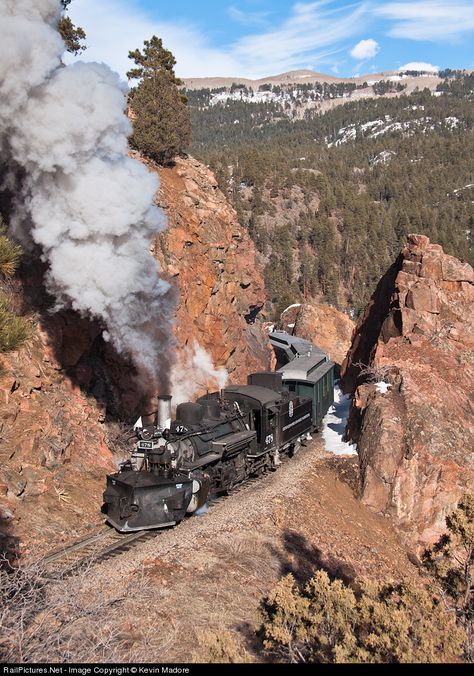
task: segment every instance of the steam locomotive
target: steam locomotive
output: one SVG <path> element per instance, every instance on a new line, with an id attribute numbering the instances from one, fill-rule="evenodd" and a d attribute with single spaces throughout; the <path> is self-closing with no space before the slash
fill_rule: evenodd
<path id="1" fill-rule="evenodd" d="M 210 496 L 231 491 L 233 487 L 249 478 L 277 468 L 283 454 L 292 455 L 312 432 L 319 429 L 322 419 L 333 402 L 334 364 L 326 354 L 309 342 L 276 330 L 269 336 L 277 358 L 277 371 L 249 374 L 246 385 L 229 387 L 177 406 L 175 419 L 171 420 L 171 397 L 162 395 L 159 399 L 156 423 L 136 428 L 137 442 L 130 459 L 121 465 L 118 472 L 107 476 L 103 510 L 107 522 L 121 532 L 160 528 L 177 524 L 188 514 L 192 514 L 204 506 Z"/>

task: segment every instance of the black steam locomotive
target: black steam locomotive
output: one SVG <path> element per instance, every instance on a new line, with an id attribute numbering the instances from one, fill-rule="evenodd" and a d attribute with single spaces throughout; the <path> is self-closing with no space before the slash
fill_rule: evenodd
<path id="1" fill-rule="evenodd" d="M 210 495 L 228 492 L 237 484 L 279 466 L 281 454 L 293 454 L 310 433 L 320 427 L 322 419 L 333 401 L 333 379 L 334 365 L 323 352 L 308 342 L 278 331 L 269 335 L 277 357 L 278 371 L 249 374 L 247 385 L 233 386 L 177 406 L 175 420 L 171 420 L 171 396 L 158 397 L 158 413 L 156 423 L 138 428 L 136 448 L 127 462 L 122 464 L 120 471 L 108 476 L 103 509 L 109 523 L 122 532 L 166 527 L 179 523 L 188 514 L 192 514 L 205 504 Z"/>

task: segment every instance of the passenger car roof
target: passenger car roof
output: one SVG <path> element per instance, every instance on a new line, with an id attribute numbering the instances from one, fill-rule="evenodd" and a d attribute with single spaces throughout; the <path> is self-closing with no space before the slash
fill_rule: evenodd
<path id="1" fill-rule="evenodd" d="M 307 340 L 291 335 L 284 331 L 277 330 L 270 333 L 269 338 L 270 342 L 273 347 L 283 351 L 289 361 L 304 358 L 310 355 L 318 363 L 328 360 L 328 355 L 322 350 Z"/>
<path id="2" fill-rule="evenodd" d="M 308 381 L 313 383 L 318 381 L 323 375 L 332 370 L 335 362 L 329 361 L 318 362 L 318 358 L 308 357 L 300 357 L 290 362 L 279 369 L 279 372 L 282 373 L 283 381 L 290 380 Z"/>

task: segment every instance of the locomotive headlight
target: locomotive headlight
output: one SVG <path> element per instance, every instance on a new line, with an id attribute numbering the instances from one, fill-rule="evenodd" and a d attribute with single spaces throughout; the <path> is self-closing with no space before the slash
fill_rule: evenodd
<path id="1" fill-rule="evenodd" d="M 154 432 L 154 428 L 151 426 L 147 427 L 145 427 L 141 430 L 140 435 L 143 440 L 151 440 L 153 437 Z"/>

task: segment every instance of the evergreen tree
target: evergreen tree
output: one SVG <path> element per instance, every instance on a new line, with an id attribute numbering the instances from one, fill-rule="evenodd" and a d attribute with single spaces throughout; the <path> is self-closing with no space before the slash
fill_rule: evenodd
<path id="1" fill-rule="evenodd" d="M 129 58 L 133 60 L 136 66 L 128 71 L 127 76 L 130 80 L 139 80 L 139 84 L 131 90 L 129 100 L 133 122 L 133 133 L 130 139 L 130 144 L 145 155 L 162 164 L 170 162 L 175 156 L 183 152 L 191 141 L 191 123 L 186 98 L 177 89 L 182 83 L 174 74 L 175 60 L 171 52 L 163 47 L 162 40 L 154 36 L 149 40 L 145 40 L 143 52 L 138 49 L 129 52 Z"/>
<path id="2" fill-rule="evenodd" d="M 9 279 L 13 277 L 18 267 L 22 252 L 22 248 L 4 235 L 5 229 L 2 216 L 0 213 L 0 354 L 18 349 L 24 342 L 30 338 L 32 332 L 29 320 L 24 317 L 18 316 L 12 309 L 14 304 L 11 292 L 8 292 L 8 285 L 4 283 Z M 3 372 L 3 368 L 0 362 L 0 377 Z"/>
<path id="3" fill-rule="evenodd" d="M 465 494 L 454 511 L 446 517 L 447 531 L 432 548 L 425 551 L 423 559 L 423 563 L 428 572 L 432 574 L 448 611 L 452 613 L 465 631 L 466 637 L 464 648 L 466 661 L 474 662 L 474 506 L 474 494 Z"/>
<path id="4" fill-rule="evenodd" d="M 76 55 L 81 53 L 87 48 L 83 43 L 86 37 L 85 31 L 80 27 L 74 25 L 68 16 L 63 15 L 59 20 L 58 27 L 59 32 L 66 46 L 67 51 Z M 68 6 L 72 0 L 61 0 L 61 7 L 66 11 Z"/>

